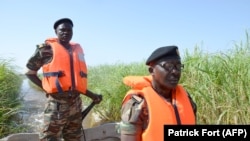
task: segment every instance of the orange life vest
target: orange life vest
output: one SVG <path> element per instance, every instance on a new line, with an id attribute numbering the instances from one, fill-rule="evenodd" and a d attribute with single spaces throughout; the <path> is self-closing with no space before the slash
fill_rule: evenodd
<path id="1" fill-rule="evenodd" d="M 53 53 L 53 57 L 50 63 L 43 65 L 42 70 L 43 68 L 43 74 L 44 76 L 42 80 L 42 85 L 44 90 L 48 93 L 56 93 L 66 91 L 74 90 L 79 92 L 83 94 L 85 94 L 87 89 L 87 67 L 85 62 L 84 55 L 83 51 L 80 45 L 76 43 L 70 43 L 71 51 L 66 50 L 58 41 L 59 40 L 55 38 L 51 38 L 46 40 L 46 43 L 50 45 L 52 49 Z"/>
<path id="2" fill-rule="evenodd" d="M 151 86 L 152 77 L 150 76 L 146 76 L 142 77 L 138 76 L 128 76 L 130 77 L 125 77 L 123 81 L 127 85 L 132 87 L 132 90 L 128 91 L 126 95 L 123 100 L 123 104 L 128 100 L 129 100 L 132 95 L 133 94 L 137 94 L 143 96 L 146 101 L 149 113 L 149 122 L 147 128 L 143 131 L 142 136 L 142 141 L 163 141 L 164 139 L 164 125 L 177 125 L 177 121 L 176 114 L 174 110 L 173 104 L 166 102 L 166 100 L 154 91 L 154 90 Z M 185 124 L 194 125 L 195 123 L 195 116 L 190 101 L 186 92 L 182 86 L 178 84 L 174 91 L 173 89 L 172 103 L 175 103 L 177 107 L 181 124 Z"/>

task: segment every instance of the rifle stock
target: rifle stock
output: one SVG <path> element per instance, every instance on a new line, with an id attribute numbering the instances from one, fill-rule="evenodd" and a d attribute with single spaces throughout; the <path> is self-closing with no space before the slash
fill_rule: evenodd
<path id="1" fill-rule="evenodd" d="M 90 111 L 95 105 L 95 104 L 94 100 L 84 111 L 82 111 L 81 115 L 82 113 L 82 120 L 84 120 L 84 119 Z"/>
<path id="2" fill-rule="evenodd" d="M 81 114 L 82 114 L 82 120 L 85 118 L 90 111 L 95 105 L 96 103 L 94 101 L 84 110 L 83 110 Z M 98 95 L 101 101 L 102 101 L 102 95 Z"/>

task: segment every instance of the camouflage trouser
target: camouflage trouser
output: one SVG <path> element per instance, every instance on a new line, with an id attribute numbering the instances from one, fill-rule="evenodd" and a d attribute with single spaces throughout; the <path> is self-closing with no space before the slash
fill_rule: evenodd
<path id="1" fill-rule="evenodd" d="M 82 135 L 82 123 L 81 116 L 82 106 L 82 102 L 79 94 L 78 93 L 74 93 L 68 94 L 70 93 L 66 92 L 62 94 L 53 94 L 49 95 L 47 104 L 46 104 L 44 112 L 44 124 L 41 132 L 40 133 L 39 138 L 43 141 L 60 141 L 60 138 L 62 138 L 66 141 L 80 141 L 80 139 Z"/>

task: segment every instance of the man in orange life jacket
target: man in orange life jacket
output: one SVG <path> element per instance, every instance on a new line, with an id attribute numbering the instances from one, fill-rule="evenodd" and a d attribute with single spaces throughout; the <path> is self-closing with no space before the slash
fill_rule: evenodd
<path id="1" fill-rule="evenodd" d="M 44 125 L 41 132 L 39 136 L 41 141 L 57 141 L 61 137 L 66 141 L 80 141 L 82 134 L 81 127 L 82 129 L 82 119 L 81 115 L 82 107 L 82 102 L 80 96 L 82 94 L 92 99 L 97 105 L 102 101 L 100 95 L 94 93 L 87 89 L 87 66 L 85 62 L 83 49 L 81 48 L 80 44 L 76 43 L 70 41 L 73 35 L 73 23 L 71 19 L 67 18 L 62 18 L 64 19 L 60 19 L 54 23 L 54 28 L 57 38 L 50 38 L 46 39 L 44 43 L 37 46 L 36 50 L 33 56 L 28 60 L 27 65 L 28 70 L 25 74 L 32 82 L 44 90 L 48 99 L 45 109 L 44 114 Z M 42 68 L 43 76 L 41 81 L 37 74 L 37 73 L 40 68 Z"/>
<path id="2" fill-rule="evenodd" d="M 196 104 L 186 90 L 178 83 L 180 79 L 181 75 L 181 71 L 184 67 L 181 60 L 177 46 L 165 46 L 156 49 L 150 56 L 145 63 L 150 67 L 148 68 L 150 75 L 148 76 L 128 76 L 123 79 L 123 82 L 132 88 L 128 91 L 124 98 L 122 103 L 121 116 L 122 120 L 120 124 L 121 141 L 163 141 L 164 137 L 164 124 L 172 124 L 176 125 L 187 124 L 196 124 Z"/>

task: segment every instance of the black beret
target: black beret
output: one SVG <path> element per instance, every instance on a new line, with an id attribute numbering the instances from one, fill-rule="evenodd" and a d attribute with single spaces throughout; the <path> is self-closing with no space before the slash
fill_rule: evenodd
<path id="1" fill-rule="evenodd" d="M 174 46 L 166 46 L 158 48 L 154 51 L 153 52 L 149 57 L 146 62 L 146 65 L 150 65 L 153 62 L 155 62 L 163 58 L 166 59 L 180 59 L 179 50 L 178 52 L 178 47 L 173 45 Z"/>
<path id="2" fill-rule="evenodd" d="M 54 29 L 56 29 L 58 25 L 60 25 L 62 23 L 70 23 L 72 26 L 73 28 L 73 23 L 71 19 L 67 18 L 63 18 L 58 20 L 54 23 Z"/>

